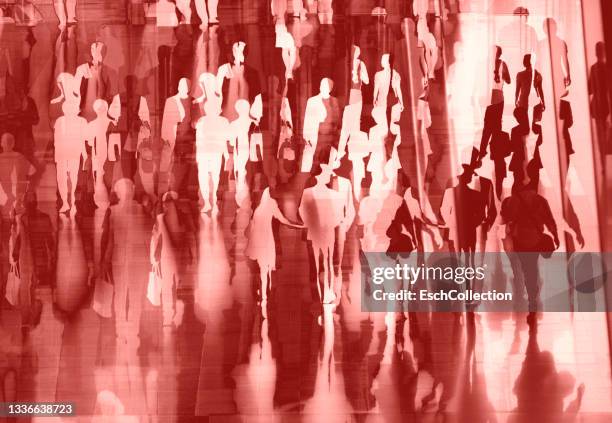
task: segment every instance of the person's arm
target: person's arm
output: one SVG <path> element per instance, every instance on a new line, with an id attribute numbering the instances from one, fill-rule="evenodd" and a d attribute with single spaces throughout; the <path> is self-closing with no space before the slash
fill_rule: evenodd
<path id="1" fill-rule="evenodd" d="M 535 79 L 534 84 L 535 89 L 543 108 L 544 111 L 545 107 L 545 103 L 543 91 L 542 86 L 542 77 L 536 70 L 534 78 Z"/>
<path id="2" fill-rule="evenodd" d="M 520 74 L 521 73 L 517 74 L 516 81 L 515 86 L 516 84 L 515 93 L 515 106 L 517 106 L 518 108 L 519 99 L 521 88 L 522 81 L 520 80 L 523 78 L 520 78 Z"/>
<path id="3" fill-rule="evenodd" d="M 150 262 L 153 266 L 159 263 L 159 259 L 156 254 L 159 244 L 161 240 L 161 229 L 159 226 L 160 224 L 158 219 L 154 226 L 150 243 Z"/>
<path id="4" fill-rule="evenodd" d="M 395 94 L 398 99 L 399 103 L 403 109 L 404 105 L 403 101 L 403 97 L 401 89 L 401 79 L 400 75 L 396 71 L 392 71 L 392 86 Z"/>
<path id="5" fill-rule="evenodd" d="M 503 63 L 502 70 L 502 79 L 503 79 L 505 83 L 509 84 L 511 83 L 511 79 L 509 71 L 506 63 L 505 62 L 501 62 Z"/>
<path id="6" fill-rule="evenodd" d="M 348 183 L 346 191 L 346 202 L 344 210 L 344 216 L 341 223 L 341 229 L 348 230 L 352 224 L 355 218 L 356 214 L 355 205 L 354 207 L 353 190 L 349 180 Z"/>
<path id="7" fill-rule="evenodd" d="M 366 65 L 361 60 L 359 65 L 360 69 L 360 77 L 362 81 L 365 85 L 369 85 L 369 76 L 368 74 Z"/>
<path id="8" fill-rule="evenodd" d="M 288 226 L 291 226 L 297 228 L 303 228 L 304 226 L 292 222 L 286 218 L 280 209 L 276 200 L 271 198 L 272 208 L 272 213 L 274 217 L 282 223 Z"/>
<path id="9" fill-rule="evenodd" d="M 570 65 L 568 57 L 568 50 L 567 43 L 564 42 L 563 45 L 564 45 L 563 58 L 563 63 L 565 75 L 564 84 L 565 82 L 566 87 L 570 85 L 571 85 L 571 78 Z"/>
<path id="10" fill-rule="evenodd" d="M 553 236 L 555 244 L 558 247 L 560 243 L 559 239 L 557 226 L 548 203 L 543 197 L 542 199 L 542 216 L 543 222 L 545 226 Z"/>
<path id="11" fill-rule="evenodd" d="M 377 100 L 379 95 L 380 87 L 380 80 L 379 73 L 376 73 L 374 79 L 374 88 L 373 92 L 374 106 L 377 106 L 378 101 Z"/>

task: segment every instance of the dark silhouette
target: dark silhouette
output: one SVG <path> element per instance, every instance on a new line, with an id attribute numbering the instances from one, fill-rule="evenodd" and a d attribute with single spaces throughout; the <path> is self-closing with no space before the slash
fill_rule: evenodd
<path id="1" fill-rule="evenodd" d="M 512 195 L 504 200 L 501 207 L 501 214 L 503 221 L 509 228 L 508 233 L 511 239 L 513 252 L 520 253 L 518 257 L 520 261 L 529 303 L 529 311 L 537 311 L 539 299 L 538 272 L 538 260 L 541 253 L 551 249 L 547 244 L 550 239 L 544 232 L 545 227 L 552 234 L 555 250 L 559 245 L 559 240 L 556 223 L 547 200 L 542 196 L 538 194 L 532 183 L 524 185 L 517 181 L 513 186 Z"/>
<path id="2" fill-rule="evenodd" d="M 603 42 L 596 43 L 596 53 L 597 59 L 596 63 L 591 66 L 588 83 L 588 87 L 590 98 L 590 108 L 591 116 L 595 121 L 597 140 L 599 147 L 599 156 L 601 160 L 602 168 L 605 172 L 605 157 L 610 151 L 609 140 L 607 131 L 610 126 L 610 113 L 612 109 L 612 84 L 610 80 L 611 75 L 608 70 L 608 65 L 606 59 L 606 48 Z"/>

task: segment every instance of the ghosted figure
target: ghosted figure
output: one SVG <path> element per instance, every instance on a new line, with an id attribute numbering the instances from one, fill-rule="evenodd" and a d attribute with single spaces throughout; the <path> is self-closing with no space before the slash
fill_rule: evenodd
<path id="1" fill-rule="evenodd" d="M 137 337 L 139 330 L 142 305 L 145 295 L 149 264 L 146 259 L 148 253 L 147 248 L 147 239 L 151 229 L 150 218 L 141 205 L 134 200 L 134 184 L 130 179 L 122 178 L 115 183 L 114 190 L 118 199 L 118 203 L 110 207 L 105 217 L 102 240 L 102 278 L 111 278 L 114 283 L 114 306 L 117 338 L 124 343 Z"/>
<path id="2" fill-rule="evenodd" d="M 58 189 L 62 203 L 60 213 L 70 210 L 76 211 L 75 204 L 76 199 L 75 197 L 81 157 L 85 160 L 87 156 L 85 145 L 88 134 L 88 125 L 87 120 L 78 115 L 79 111 L 78 103 L 72 102 L 64 102 L 62 108 L 64 115 L 58 118 L 55 123 L 54 132 L 55 159 L 57 170 L 57 177 Z M 70 194 L 71 204 L 68 200 Z"/>
<path id="3" fill-rule="evenodd" d="M 391 57 L 389 53 L 386 53 L 381 56 L 381 62 L 382 69 L 375 74 L 374 81 L 374 107 L 383 107 L 386 113 L 388 102 L 388 96 L 390 91 L 392 90 L 403 111 L 403 98 L 401 88 L 401 79 L 400 75 L 392 66 L 391 61 Z"/>
<path id="4" fill-rule="evenodd" d="M 208 212 L 212 209 L 215 214 L 219 211 L 217 203 L 217 194 L 221 173 L 221 169 L 223 158 L 227 159 L 229 157 L 228 144 L 231 138 L 230 125 L 227 119 L 221 116 L 221 105 L 219 101 L 212 99 L 208 99 L 204 105 L 205 115 L 199 119 L 196 125 L 196 160 L 198 167 L 198 179 L 201 193 L 204 204 L 203 208 L 201 209 L 202 213 Z"/>
<path id="5" fill-rule="evenodd" d="M 3 205 L 0 200 L 0 206 L 4 206 L 5 210 L 12 210 L 15 201 L 21 199 L 26 192 L 30 177 L 35 173 L 35 169 L 31 162 L 22 154 L 14 150 L 15 142 L 14 136 L 10 133 L 3 133 L 0 138 L 0 145 L 2 148 L 0 155 L 0 199 L 4 195 L 5 199 Z"/>
<path id="6" fill-rule="evenodd" d="M 491 96 L 490 103 L 485 112 L 484 125 L 480 146 L 480 157 L 484 157 L 487 151 L 488 145 L 492 137 L 502 130 L 502 118 L 504 110 L 504 93 L 503 95 L 504 84 L 511 84 L 511 79 L 507 65 L 502 59 L 502 48 L 498 46 L 494 46 L 494 55 L 493 78 L 491 85 Z"/>
<path id="7" fill-rule="evenodd" d="M 234 175 L 236 182 L 236 203 L 240 207 L 244 202 L 248 200 L 248 188 L 246 184 L 247 164 L 248 164 L 250 151 L 249 136 L 250 129 L 254 121 L 250 115 L 250 106 L 248 101 L 242 99 L 237 101 L 235 107 L 238 114 L 238 118 L 229 124 L 230 136 L 230 144 L 233 149 L 233 163 Z"/>
<path id="8" fill-rule="evenodd" d="M 175 201 L 178 200 L 178 195 L 172 191 L 168 191 L 162 196 L 161 207 L 156 216 L 151 239 L 149 252 L 151 265 L 155 266 L 160 269 L 162 286 L 161 295 L 163 326 L 167 328 L 171 328 L 177 315 L 175 288 L 179 281 L 178 269 L 179 264 L 178 259 L 178 246 L 171 235 L 171 231 L 168 225 L 168 220 L 176 220 L 178 213 Z"/>
<path id="9" fill-rule="evenodd" d="M 612 127 L 611 111 L 612 109 L 612 83 L 610 83 L 607 65 L 605 44 L 602 42 L 598 42 L 595 47 L 597 61 L 591 66 L 588 81 L 588 87 L 590 98 L 590 107 L 591 117 L 595 120 L 595 124 L 599 149 L 599 154 L 603 172 L 606 168 L 605 162 L 606 155 L 611 152 L 609 144 L 608 128 Z"/>
<path id="10" fill-rule="evenodd" d="M 259 290 L 260 297 L 262 302 L 262 310 L 265 310 L 267 301 L 267 293 L 272 287 L 272 271 L 276 269 L 276 249 L 272 223 L 274 218 L 286 225 L 297 227 L 301 227 L 290 222 L 283 214 L 279 208 L 277 201 L 271 197 L 269 187 L 263 191 L 260 202 L 254 212 L 247 231 L 248 242 L 245 251 L 245 255 L 258 263 L 261 283 Z"/>
<path id="11" fill-rule="evenodd" d="M 348 143 L 348 158 L 352 165 L 352 174 L 353 182 L 354 198 L 358 201 L 361 199 L 362 183 L 365 176 L 365 168 L 364 159 L 370 154 L 370 146 L 367 133 L 359 131 L 350 135 Z"/>
<path id="12" fill-rule="evenodd" d="M 186 116 L 185 106 L 183 100 L 189 99 L 189 84 L 187 78 L 181 78 L 179 81 L 177 94 L 168 98 L 165 103 L 164 108 L 161 127 L 161 137 L 163 144 L 162 163 L 163 161 L 162 171 L 168 170 L 171 163 L 173 153 L 176 142 L 178 126 L 183 122 Z"/>
<path id="13" fill-rule="evenodd" d="M 351 49 L 352 50 L 351 61 L 351 78 L 348 101 L 344 109 L 342 119 L 342 123 L 338 151 L 341 157 L 345 154 L 346 143 L 350 137 L 360 131 L 361 125 L 361 116 L 363 104 L 362 91 L 362 85 L 369 85 L 369 76 L 364 62 L 360 59 L 361 49 L 357 46 L 353 45 Z"/>
<path id="14" fill-rule="evenodd" d="M 316 184 L 304 190 L 298 211 L 301 218 L 307 230 L 307 238 L 310 242 L 314 257 L 317 289 L 322 303 L 329 304 L 334 301 L 333 282 L 334 278 L 333 265 L 335 234 L 335 229 L 340 223 L 342 218 L 335 204 L 342 201 L 337 192 L 327 186 L 330 181 L 333 170 L 328 163 L 320 163 L 320 174 L 315 176 Z M 322 261 L 323 271 L 323 280 L 320 279 L 320 261 Z"/>
<path id="15" fill-rule="evenodd" d="M 307 173 L 311 171 L 320 135 L 327 135 L 334 132 L 332 127 L 329 131 L 323 130 L 324 122 L 334 120 L 330 113 L 337 112 L 337 105 L 334 98 L 331 97 L 331 80 L 327 78 L 323 78 L 320 83 L 320 89 L 318 94 L 308 99 L 306 105 L 303 129 L 303 137 L 306 142 L 302 156 L 301 171 Z"/>
<path id="16" fill-rule="evenodd" d="M 275 46 L 282 49 L 282 57 L 285 68 L 285 80 L 293 79 L 293 71 L 296 65 L 297 57 L 297 50 L 295 42 L 291 33 L 287 29 L 286 25 L 282 23 L 275 24 L 276 42 Z"/>

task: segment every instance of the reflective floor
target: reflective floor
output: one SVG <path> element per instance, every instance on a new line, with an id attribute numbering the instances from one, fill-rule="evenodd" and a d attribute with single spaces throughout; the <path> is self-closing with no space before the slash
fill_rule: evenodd
<path id="1" fill-rule="evenodd" d="M 612 381 L 606 313 L 542 313 L 528 326 L 525 313 L 369 313 L 361 311 L 361 255 L 365 249 L 362 231 L 356 223 L 348 228 L 342 259 L 333 261 L 333 301 L 321 301 L 309 235 L 304 229 L 268 219 L 273 265 L 269 290 L 261 292 L 260 267 L 247 251 L 253 236 L 253 212 L 271 186 L 281 214 L 291 222 L 305 221 L 298 211 L 304 189 L 311 184 L 309 172 L 295 172 L 285 177 L 277 157 L 282 99 L 289 99 L 295 131 L 304 132 L 307 99 L 318 93 L 321 77 L 332 78 L 332 95 L 345 105 L 349 93 L 351 45 L 358 44 L 373 83 L 382 53 L 393 53 L 405 104 L 399 125 L 402 141 L 398 150 L 401 167 L 438 214 L 449 178 L 456 176 L 466 152 L 480 137 L 484 109 L 470 100 L 487 65 L 472 65 L 483 22 L 503 28 L 509 17 L 465 9 L 461 14 L 451 9 L 441 18 L 430 11 L 428 24 L 443 57 L 428 85 L 432 120 L 427 135 L 432 154 L 427 154 L 415 105 L 421 92 L 416 28 L 400 1 L 387 1 L 387 19 L 369 16 L 374 3 L 364 0 L 352 1 L 348 14 L 335 13 L 334 24 L 320 25 L 321 16 L 311 13 L 287 24 L 299 52 L 293 78 L 287 82 L 281 49 L 275 47 L 275 29 L 267 2 L 220 2 L 219 25 L 202 30 L 195 24 L 161 29 L 151 15 L 143 26 L 126 24 L 122 1 L 109 1 L 103 6 L 93 1 L 79 1 L 76 24 L 59 29 L 51 4 L 38 6 L 43 20 L 33 27 L 0 22 L 0 51 L 8 51 L 6 63 L 0 57 L 0 70 L 9 63 L 6 95 L 0 98 L 0 134 L 29 116 L 33 143 L 30 151 L 20 151 L 32 167 L 26 166 L 29 198 L 19 260 L 21 280 L 32 281 L 32 289 L 19 291 L 21 307 L 12 306 L 4 297 L 0 305 L 0 402 L 72 402 L 77 416 L 58 418 L 54 421 L 163 422 L 224 421 L 403 422 L 607 422 L 612 420 Z M 123 177 L 136 181 L 135 206 L 114 201 L 113 190 L 98 189 L 88 168 L 80 169 L 73 210 L 61 214 L 52 125 L 60 114 L 50 102 L 59 95 L 57 76 L 90 60 L 90 44 L 100 40 L 107 46 L 104 63 L 113 70 L 117 93 L 124 93 L 130 85 L 147 101 L 154 138 L 159 138 L 166 99 L 175 94 L 181 78 L 190 79 L 190 102 L 205 90 L 195 82 L 203 71 L 215 71 L 232 58 L 232 44 L 239 40 L 246 42 L 245 63 L 255 71 L 263 98 L 262 155 L 247 167 L 248 199 L 244 201 L 236 177 L 223 168 L 219 189 L 219 211 L 203 213 L 192 127 L 177 137 L 170 170 L 163 171 L 164 147 L 160 141 L 151 147 L 152 170 L 123 146 L 120 158 L 105 169 L 110 187 Z M 560 226 L 562 251 L 601 251 L 610 233 L 604 208 L 606 176 L 592 159 L 595 142 L 586 137 L 575 154 L 568 177 L 574 189 L 566 193 L 554 183 L 563 174 L 556 143 L 545 144 L 543 187 Z M 16 200 L 10 194 L 19 192 L 19 176 L 0 176 L 6 198 L 2 212 L 0 263 L 2 293 L 13 262 Z M 573 70 L 574 134 L 590 132 L 584 46 L 568 38 L 572 60 L 583 60 Z M 151 258 L 156 257 L 175 284 L 156 307 L 148 298 Z M 28 94 L 36 110 L 15 117 L 7 111 L 19 92 Z M 363 86 L 362 128 L 372 128 L 372 84 Z M 95 289 L 109 271 L 114 281 L 114 301 L 104 305 Z M 580 31 L 569 7 L 557 13 L 568 34 Z M 556 141 L 554 116 L 544 117 L 545 134 Z M 541 22 L 547 8 L 534 0 L 532 22 Z M 164 244 L 152 252 L 151 239 L 161 225 Z M 577 221 L 564 217 L 565 198 L 570 198 Z M 502 252 L 501 240 L 492 235 L 486 248 Z M 509 47 L 507 55 L 513 79 L 519 68 Z M 425 249 L 437 248 L 434 236 L 423 241 Z M 512 128 L 511 112 L 506 111 L 504 130 Z M 362 197 L 371 185 L 372 176 L 365 176 Z M 105 257 L 109 241 L 114 247 L 112 258 Z M 513 98 L 513 88 L 506 87 L 508 100 Z"/>

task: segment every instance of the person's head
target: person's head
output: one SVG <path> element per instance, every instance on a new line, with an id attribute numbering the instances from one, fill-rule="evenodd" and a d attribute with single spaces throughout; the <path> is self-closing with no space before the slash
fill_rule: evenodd
<path id="1" fill-rule="evenodd" d="M 527 8 L 523 7 L 518 7 L 514 9 L 513 14 L 516 16 L 520 17 L 521 21 L 526 23 L 529 15 L 529 11 Z"/>
<path id="2" fill-rule="evenodd" d="M 557 35 L 557 25 L 556 21 L 552 18 L 551 19 L 550 17 L 545 19 L 543 23 L 543 27 L 544 33 L 548 36 L 552 37 Z"/>
<path id="3" fill-rule="evenodd" d="M 240 99 L 236 101 L 235 105 L 235 109 L 239 116 L 241 117 L 248 116 L 250 109 L 250 105 L 248 101 L 244 99 Z"/>
<path id="4" fill-rule="evenodd" d="M 322 78 L 320 84 L 320 93 L 324 98 L 328 98 L 331 94 L 332 84 L 330 79 L 328 78 Z"/>
<path id="5" fill-rule="evenodd" d="M 131 179 L 125 178 L 121 178 L 115 183 L 114 187 L 114 191 L 118 198 L 119 202 L 123 202 L 130 201 L 134 198 L 134 190 L 135 192 L 134 184 Z"/>
<path id="6" fill-rule="evenodd" d="M 502 54 L 502 49 L 500 46 L 496 45 L 493 48 L 494 52 L 494 56 L 496 60 L 500 59 Z"/>
<path id="7" fill-rule="evenodd" d="M 604 42 L 601 41 L 596 43 L 595 49 L 597 60 L 600 62 L 604 62 L 606 58 L 605 46 Z"/>
<path id="8" fill-rule="evenodd" d="M 382 69 L 386 69 L 390 67 L 390 54 L 388 53 L 384 53 L 381 57 L 381 66 L 384 68 Z"/>
<path id="9" fill-rule="evenodd" d="M 246 44 L 242 41 L 238 41 L 233 44 L 232 49 L 232 53 L 235 61 L 237 61 L 241 63 L 245 61 L 245 54 L 244 52 Z"/>
<path id="10" fill-rule="evenodd" d="M 0 139 L 0 144 L 2 148 L 3 152 L 8 152 L 13 150 L 14 148 L 15 143 L 15 139 L 13 134 L 7 132 L 7 133 L 2 134 L 1 138 Z"/>
<path id="11" fill-rule="evenodd" d="M 106 48 L 105 44 L 99 41 L 92 43 L 90 50 L 93 62 L 96 63 L 100 63 L 103 61 L 104 57 L 106 54 Z"/>
<path id="12" fill-rule="evenodd" d="M 463 164 L 462 166 L 463 170 L 459 177 L 458 177 L 460 184 L 466 185 L 470 183 L 471 182 L 474 175 L 474 168 L 471 166 L 467 164 Z"/>
<path id="13" fill-rule="evenodd" d="M 523 64 L 525 68 L 531 68 L 531 54 L 525 54 L 523 58 Z"/>
<path id="14" fill-rule="evenodd" d="M 187 78 L 182 78 L 179 80 L 178 87 L 178 92 L 179 98 L 184 99 L 188 98 L 189 94 L 189 82 Z"/>
<path id="15" fill-rule="evenodd" d="M 93 104 L 93 109 L 96 114 L 98 117 L 102 117 L 107 115 L 109 106 L 107 102 L 105 100 L 101 99 L 96 99 Z"/>

